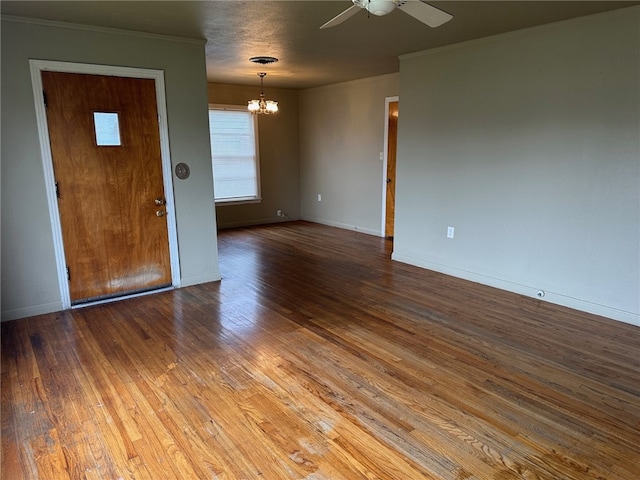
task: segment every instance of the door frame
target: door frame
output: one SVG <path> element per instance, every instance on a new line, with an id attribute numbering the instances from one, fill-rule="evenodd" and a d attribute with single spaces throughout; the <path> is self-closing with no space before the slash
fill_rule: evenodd
<path id="1" fill-rule="evenodd" d="M 388 152 L 389 116 L 389 104 L 392 102 L 399 102 L 399 96 L 385 97 L 384 135 L 383 155 L 382 176 L 382 192 L 381 225 L 380 236 L 385 238 L 386 218 L 386 212 L 387 172 Z"/>
<path id="2" fill-rule="evenodd" d="M 70 292 L 67 277 L 66 264 L 60 217 L 56 192 L 55 180 L 47 119 L 43 96 L 42 71 L 51 71 L 58 72 L 149 79 L 155 80 L 156 99 L 158 118 L 162 167 L 166 204 L 172 286 L 176 288 L 180 287 L 180 272 L 172 172 L 170 154 L 164 76 L 164 71 L 158 70 L 65 62 L 29 59 L 29 61 L 41 155 L 44 172 L 44 177 L 53 237 L 54 248 L 61 299 L 63 309 L 71 308 Z"/>

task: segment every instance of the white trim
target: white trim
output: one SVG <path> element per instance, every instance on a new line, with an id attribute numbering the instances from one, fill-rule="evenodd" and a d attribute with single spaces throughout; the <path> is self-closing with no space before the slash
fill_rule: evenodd
<path id="1" fill-rule="evenodd" d="M 217 275 L 211 274 L 207 274 L 194 276 L 190 277 L 186 277 L 182 279 L 183 287 L 186 287 L 194 285 L 198 285 L 211 282 L 216 282 L 222 280 L 219 272 Z"/>
<path id="2" fill-rule="evenodd" d="M 56 312 L 57 312 L 63 309 L 62 302 L 58 301 L 38 305 L 4 311 L 2 312 L 1 317 L 2 322 L 15 320 L 28 317 Z"/>
<path id="3" fill-rule="evenodd" d="M 396 72 L 388 73 L 375 76 L 345 81 L 332 84 L 315 87 L 311 87 L 303 89 L 303 91 L 311 90 L 316 91 L 331 90 L 349 85 L 359 85 L 359 84 L 375 82 L 386 77 L 398 77 L 400 72 Z"/>
<path id="4" fill-rule="evenodd" d="M 343 229 L 355 231 L 361 233 L 370 235 L 380 237 L 380 232 L 377 230 L 367 228 L 356 225 L 347 224 L 328 220 L 313 218 L 303 218 L 303 220 L 320 224 Z"/>
<path id="5" fill-rule="evenodd" d="M 169 243 L 172 284 L 174 288 L 179 288 L 181 284 L 178 244 L 177 235 L 177 225 L 175 211 L 175 203 L 173 186 L 172 165 L 170 156 L 170 152 L 168 122 L 168 115 L 166 107 L 164 72 L 159 70 L 145 70 L 144 73 L 149 72 L 155 81 L 156 89 L 156 101 L 159 118 L 158 119 L 160 134 L 161 153 L 165 199 L 166 201 L 167 220 Z M 135 69 L 142 73 L 143 69 Z"/>
<path id="6" fill-rule="evenodd" d="M 219 199 L 215 197 L 215 178 L 213 160 L 213 149 L 211 143 L 211 125 L 209 125 L 211 156 L 211 163 L 213 176 L 214 190 L 214 202 L 216 206 L 249 204 L 262 202 L 261 189 L 261 166 L 259 140 L 259 132 L 258 115 L 252 114 L 248 111 L 247 107 L 242 105 L 208 103 L 208 114 L 211 110 L 224 111 L 231 111 L 245 113 L 251 115 L 252 119 L 254 142 L 255 158 L 254 158 L 256 189 L 256 197 L 239 197 L 221 198 Z"/>
<path id="7" fill-rule="evenodd" d="M 55 188 L 55 182 L 47 121 L 43 98 L 43 90 L 41 74 L 43 67 L 34 60 L 29 60 L 30 67 L 40 147 L 45 179 L 45 185 L 54 244 L 54 248 L 62 309 L 70 309 L 70 295 L 66 271 L 66 266 L 57 198 Z"/>
<path id="8" fill-rule="evenodd" d="M 389 109 L 389 104 L 394 101 L 399 102 L 399 96 L 392 96 L 390 97 L 385 97 L 385 108 L 384 131 L 383 160 L 382 185 L 382 216 L 380 236 L 385 238 L 386 222 L 386 203 L 387 181 L 388 148 L 388 141 Z"/>
<path id="9" fill-rule="evenodd" d="M 248 112 L 248 108 L 244 105 L 228 104 L 208 103 L 208 108 L 211 109 L 230 111 L 235 111 Z"/>
<path id="10" fill-rule="evenodd" d="M 46 114 L 43 100 L 41 71 L 49 71 L 153 79 L 155 83 L 157 103 L 164 188 L 165 192 L 172 282 L 173 287 L 178 288 L 181 284 L 173 187 L 172 170 L 170 155 L 164 79 L 164 71 L 145 69 L 52 61 L 29 59 L 40 146 L 45 179 L 45 184 L 50 216 L 62 306 L 63 310 L 71 307 L 71 303 L 66 271 L 66 265 L 58 205 L 55 189 L 55 181 Z"/>
<path id="11" fill-rule="evenodd" d="M 11 22 L 29 24 L 52 27 L 95 32 L 135 36 L 157 40 L 162 40 L 202 45 L 206 44 L 207 40 L 203 38 L 193 38 L 160 34 L 130 30 L 118 28 L 106 27 L 51 20 L 39 19 L 35 18 L 7 15 L 0 15 L 1 20 Z"/>
<path id="12" fill-rule="evenodd" d="M 224 206 L 239 205 L 254 204 L 258 204 L 262 202 L 263 198 L 247 197 L 243 198 L 239 197 L 232 197 L 228 199 L 215 199 L 215 203 L 216 207 L 220 206 L 220 207 Z"/>
<path id="13" fill-rule="evenodd" d="M 460 42 L 410 53 L 399 55 L 398 57 L 400 61 L 408 59 L 418 58 L 452 50 L 478 45 L 482 45 L 499 41 L 508 40 L 531 32 L 542 31 L 555 27 L 571 23 L 583 23 L 591 21 L 595 18 L 611 16 L 628 15 L 634 9 L 640 10 L 640 6 L 634 5 L 629 7 L 625 7 L 618 9 L 595 13 L 588 15 L 566 19 L 506 32 Z"/>
<path id="14" fill-rule="evenodd" d="M 447 265 L 426 259 L 422 259 L 393 252 L 391 256 L 392 260 L 430 270 L 455 277 L 518 294 L 538 299 L 537 293 L 541 288 L 521 284 Z M 601 316 L 633 325 L 640 326 L 640 314 L 617 309 L 602 305 L 582 300 L 544 289 L 544 298 L 539 300 Z"/>
<path id="15" fill-rule="evenodd" d="M 263 218 L 241 221 L 235 221 L 223 223 L 218 223 L 217 226 L 219 230 L 243 227 L 262 225 L 269 225 L 273 224 L 290 222 L 296 219 L 289 219 L 283 216 L 284 217 L 273 217 Z"/>

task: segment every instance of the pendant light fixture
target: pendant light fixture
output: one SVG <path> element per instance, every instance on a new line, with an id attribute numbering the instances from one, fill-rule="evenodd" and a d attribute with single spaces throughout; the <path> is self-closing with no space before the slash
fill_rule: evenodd
<path id="1" fill-rule="evenodd" d="M 265 71 L 257 74 L 260 78 L 261 86 L 261 92 L 258 100 L 250 100 L 248 103 L 248 109 L 251 113 L 258 114 L 274 114 L 278 112 L 278 102 L 270 100 L 266 100 L 264 93 L 263 80 L 266 75 Z M 249 59 L 250 61 L 261 65 L 265 65 L 277 62 L 278 58 L 267 56 L 257 56 Z"/>
<path id="2" fill-rule="evenodd" d="M 278 101 L 266 100 L 265 98 L 263 84 L 263 80 L 267 73 L 262 72 L 258 73 L 261 83 L 261 92 L 258 100 L 250 100 L 248 103 L 248 109 L 251 113 L 258 114 L 274 114 L 278 112 Z"/>

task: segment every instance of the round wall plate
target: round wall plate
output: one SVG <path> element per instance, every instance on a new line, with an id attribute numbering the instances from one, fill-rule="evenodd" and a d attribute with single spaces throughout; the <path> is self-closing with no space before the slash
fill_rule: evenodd
<path id="1" fill-rule="evenodd" d="M 180 179 L 187 179 L 190 175 L 190 170 L 189 166 L 185 163 L 178 163 L 175 167 L 175 172 L 176 176 Z"/>

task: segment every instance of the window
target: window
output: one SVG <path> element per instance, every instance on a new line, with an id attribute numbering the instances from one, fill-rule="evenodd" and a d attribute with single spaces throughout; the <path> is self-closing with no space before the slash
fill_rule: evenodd
<path id="1" fill-rule="evenodd" d="M 119 119 L 118 113 L 102 112 L 94 112 L 94 126 L 97 146 L 121 146 Z"/>
<path id="2" fill-rule="evenodd" d="M 257 118 L 241 106 L 232 106 L 210 105 L 209 112 L 210 140 L 211 144 L 215 197 L 216 203 L 243 203 L 260 201 L 260 189 L 259 166 L 257 131 Z"/>

